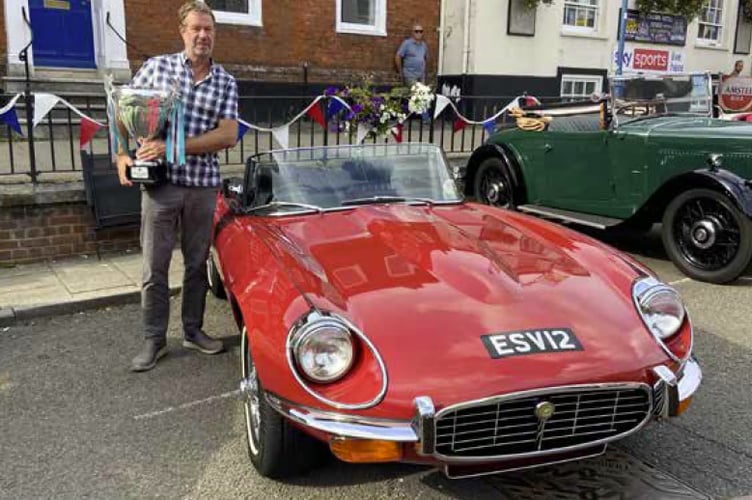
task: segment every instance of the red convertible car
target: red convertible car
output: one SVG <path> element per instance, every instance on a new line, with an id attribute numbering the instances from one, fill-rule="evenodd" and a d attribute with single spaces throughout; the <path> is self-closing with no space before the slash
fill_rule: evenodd
<path id="1" fill-rule="evenodd" d="M 227 297 L 242 335 L 240 384 L 245 410 L 246 437 L 251 461 L 262 475 L 280 478 L 304 471 L 329 451 L 346 462 L 402 461 L 437 466 L 454 479 L 574 460 L 603 453 L 609 443 L 636 432 L 651 421 L 684 412 L 701 381 L 701 369 L 692 356 L 693 327 L 678 294 L 639 263 L 589 237 L 524 214 L 462 200 L 440 147 L 416 144 L 381 144 L 278 151 L 250 158 L 244 179 L 227 179 L 218 197 L 209 270 L 211 291 Z"/>

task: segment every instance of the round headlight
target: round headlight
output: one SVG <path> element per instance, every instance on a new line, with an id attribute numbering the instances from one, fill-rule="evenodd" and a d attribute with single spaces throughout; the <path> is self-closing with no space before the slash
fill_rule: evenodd
<path id="1" fill-rule="evenodd" d="M 353 365 L 354 351 L 352 337 L 349 331 L 345 326 L 333 321 L 324 321 L 320 324 L 313 325 L 302 332 L 295 342 L 293 348 L 297 364 L 305 376 L 316 383 L 328 383 L 336 381 L 345 375 Z"/>
<path id="2" fill-rule="evenodd" d="M 681 327 L 684 321 L 686 312 L 683 304 L 676 291 L 671 288 L 664 286 L 657 286 L 647 290 L 640 298 L 638 302 L 641 314 L 646 325 L 652 333 L 661 339 L 666 339 L 677 333 Z"/>

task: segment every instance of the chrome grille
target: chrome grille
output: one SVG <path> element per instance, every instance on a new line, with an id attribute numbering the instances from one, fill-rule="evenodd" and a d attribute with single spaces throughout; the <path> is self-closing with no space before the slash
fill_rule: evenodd
<path id="1" fill-rule="evenodd" d="M 571 387 L 524 393 L 519 396 L 501 397 L 442 410 L 436 417 L 436 453 L 448 457 L 483 457 L 532 454 L 588 445 L 597 442 L 608 441 L 629 433 L 640 427 L 651 415 L 651 392 L 649 386 L 631 386 L 625 387 Z M 554 413 L 545 421 L 536 417 L 536 406 L 546 402 L 554 404 Z"/>

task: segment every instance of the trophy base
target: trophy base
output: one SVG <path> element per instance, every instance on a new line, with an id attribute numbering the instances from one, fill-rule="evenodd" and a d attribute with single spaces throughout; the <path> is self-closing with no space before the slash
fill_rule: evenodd
<path id="1" fill-rule="evenodd" d="M 166 181 L 167 177 L 167 165 L 163 160 L 153 161 L 135 160 L 133 166 L 126 168 L 126 175 L 127 179 L 134 183 L 149 185 L 155 185 Z"/>

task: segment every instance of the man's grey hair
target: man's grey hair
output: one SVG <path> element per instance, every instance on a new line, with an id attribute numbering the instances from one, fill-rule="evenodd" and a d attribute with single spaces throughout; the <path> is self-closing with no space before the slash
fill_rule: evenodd
<path id="1" fill-rule="evenodd" d="M 180 26 L 183 26 L 187 17 L 191 12 L 195 12 L 210 15 L 216 24 L 216 20 L 213 11 L 204 1 L 198 0 L 186 1 L 178 10 L 178 15 Z"/>

